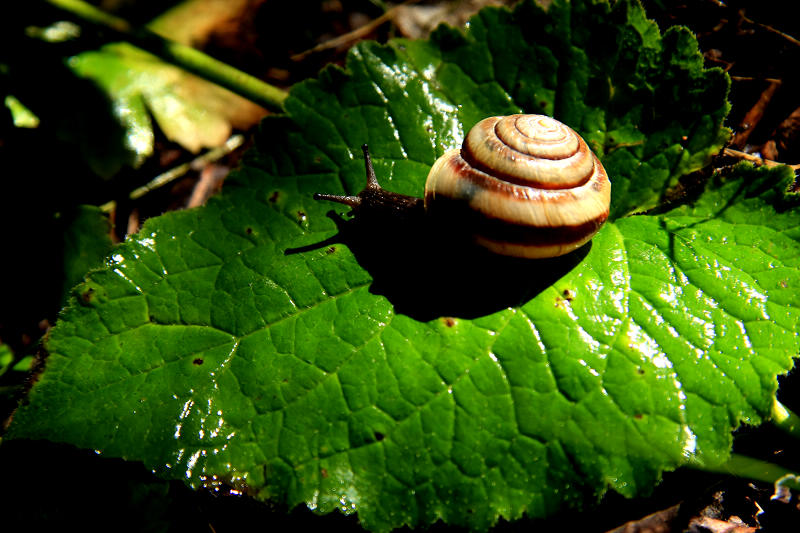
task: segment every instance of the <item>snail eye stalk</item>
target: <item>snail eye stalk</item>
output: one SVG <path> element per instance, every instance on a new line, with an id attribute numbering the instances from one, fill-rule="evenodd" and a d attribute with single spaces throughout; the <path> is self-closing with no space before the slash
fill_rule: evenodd
<path id="1" fill-rule="evenodd" d="M 389 191 L 381 187 L 376 176 L 367 144 L 362 144 L 365 161 L 366 184 L 363 190 L 357 195 L 335 195 L 323 193 L 315 193 L 313 197 L 316 200 L 325 200 L 343 204 L 353 208 L 353 216 L 397 216 L 404 217 L 422 215 L 423 205 L 423 200 L 421 199 Z"/>

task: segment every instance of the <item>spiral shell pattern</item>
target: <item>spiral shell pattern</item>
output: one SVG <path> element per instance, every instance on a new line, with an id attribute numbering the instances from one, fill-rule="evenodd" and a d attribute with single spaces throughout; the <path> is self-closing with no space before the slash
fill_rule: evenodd
<path id="1" fill-rule="evenodd" d="M 476 124 L 469 132 L 460 149 L 451 150 L 438 159 L 430 171 L 426 184 L 425 201 L 426 211 L 448 225 L 468 226 L 478 244 L 500 254 L 528 258 L 554 257 L 568 253 L 589 241 L 607 219 L 610 205 L 610 183 L 601 163 L 575 131 L 554 119 L 543 115 L 513 115 L 505 117 L 490 117 Z"/>

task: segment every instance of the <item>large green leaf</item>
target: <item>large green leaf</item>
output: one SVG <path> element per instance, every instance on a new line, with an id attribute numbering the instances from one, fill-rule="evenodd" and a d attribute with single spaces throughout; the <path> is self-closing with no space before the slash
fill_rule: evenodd
<path id="1" fill-rule="evenodd" d="M 165 476 L 183 478 L 193 486 L 229 483 L 262 498 L 325 511 L 357 512 L 365 527 L 381 530 L 442 520 L 481 529 L 502 517 L 540 516 L 593 499 L 609 487 L 627 496 L 647 491 L 663 471 L 686 463 L 719 464 L 730 454 L 731 430 L 741 422 L 758 423 L 768 415 L 777 386 L 776 375 L 788 370 L 798 349 L 800 216 L 784 193 L 791 173 L 738 167 L 728 176 L 718 176 L 687 205 L 610 221 L 588 246 L 565 258 L 536 262 L 494 258 L 462 247 L 424 225 L 372 227 L 327 216 L 331 206 L 312 201 L 313 192 L 357 192 L 364 184 L 364 170 L 358 147 L 368 141 L 381 183 L 393 190 L 420 196 L 430 163 L 481 117 L 524 110 L 551 114 L 577 128 L 601 156 L 613 181 L 613 211 L 616 217 L 653 206 L 682 174 L 703 166 L 724 141 L 727 79 L 719 70 L 704 70 L 694 39 L 685 29 L 670 29 L 662 37 L 634 2 L 554 2 L 546 13 L 529 2 L 512 12 L 483 10 L 463 33 L 443 27 L 427 42 L 396 41 L 385 47 L 367 43 L 355 47 L 345 70 L 331 69 L 292 90 L 285 117 L 267 119 L 245 165 L 207 207 L 153 218 L 78 289 L 47 342 L 48 365 L 12 422 L 8 438 L 49 438 L 140 461 Z"/>

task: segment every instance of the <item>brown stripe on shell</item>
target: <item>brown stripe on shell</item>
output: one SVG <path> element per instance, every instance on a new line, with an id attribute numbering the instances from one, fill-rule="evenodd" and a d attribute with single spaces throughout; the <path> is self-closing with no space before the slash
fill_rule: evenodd
<path id="1" fill-rule="evenodd" d="M 602 166 L 597 160 L 590 182 L 576 188 L 549 190 L 510 183 L 475 168 L 462 158 L 458 150 L 453 150 L 438 160 L 431 170 L 426 187 L 425 209 L 431 212 L 436 208 L 434 204 L 445 198 L 460 202 L 479 216 L 490 218 L 504 218 L 510 223 L 525 226 L 536 226 L 551 227 L 563 225 L 572 225 L 596 218 L 603 210 L 608 211 L 609 182 Z M 575 221 L 573 223 L 562 223 L 563 219 Z M 577 206 L 584 206 L 580 211 L 575 211 Z M 448 179 L 451 183 L 443 183 L 442 179 Z M 538 222 L 529 217 L 538 218 Z M 553 212 L 559 216 L 551 216 Z"/>
<path id="2" fill-rule="evenodd" d="M 428 212 L 439 220 L 458 221 L 459 228 L 466 227 L 471 233 L 490 240 L 530 246 L 559 244 L 585 241 L 595 234 L 608 218 L 608 210 L 602 212 L 582 224 L 553 227 L 549 226 L 545 227 L 517 224 L 498 218 L 487 217 L 469 208 L 469 205 L 460 200 L 443 197 L 437 197 L 436 202 L 432 204 Z"/>

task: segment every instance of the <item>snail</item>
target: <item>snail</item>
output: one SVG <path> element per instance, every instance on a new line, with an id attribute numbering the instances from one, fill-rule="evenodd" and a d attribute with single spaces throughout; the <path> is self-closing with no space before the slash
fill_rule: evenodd
<path id="1" fill-rule="evenodd" d="M 363 146 L 367 178 L 366 188 L 354 197 L 315 193 L 314 199 L 334 201 L 352 207 L 354 216 L 368 212 L 401 213 L 422 211 L 448 232 L 468 231 L 475 243 L 496 254 L 527 258 L 544 258 L 564 255 L 580 247 L 592 238 L 608 217 L 610 201 L 610 182 L 601 163 L 575 131 L 555 119 L 542 115 L 511 115 L 503 117 L 489 117 L 477 123 L 468 133 L 461 147 L 447 152 L 434 163 L 426 181 L 424 199 L 407 196 L 382 189 L 377 181 L 367 146 Z"/>

